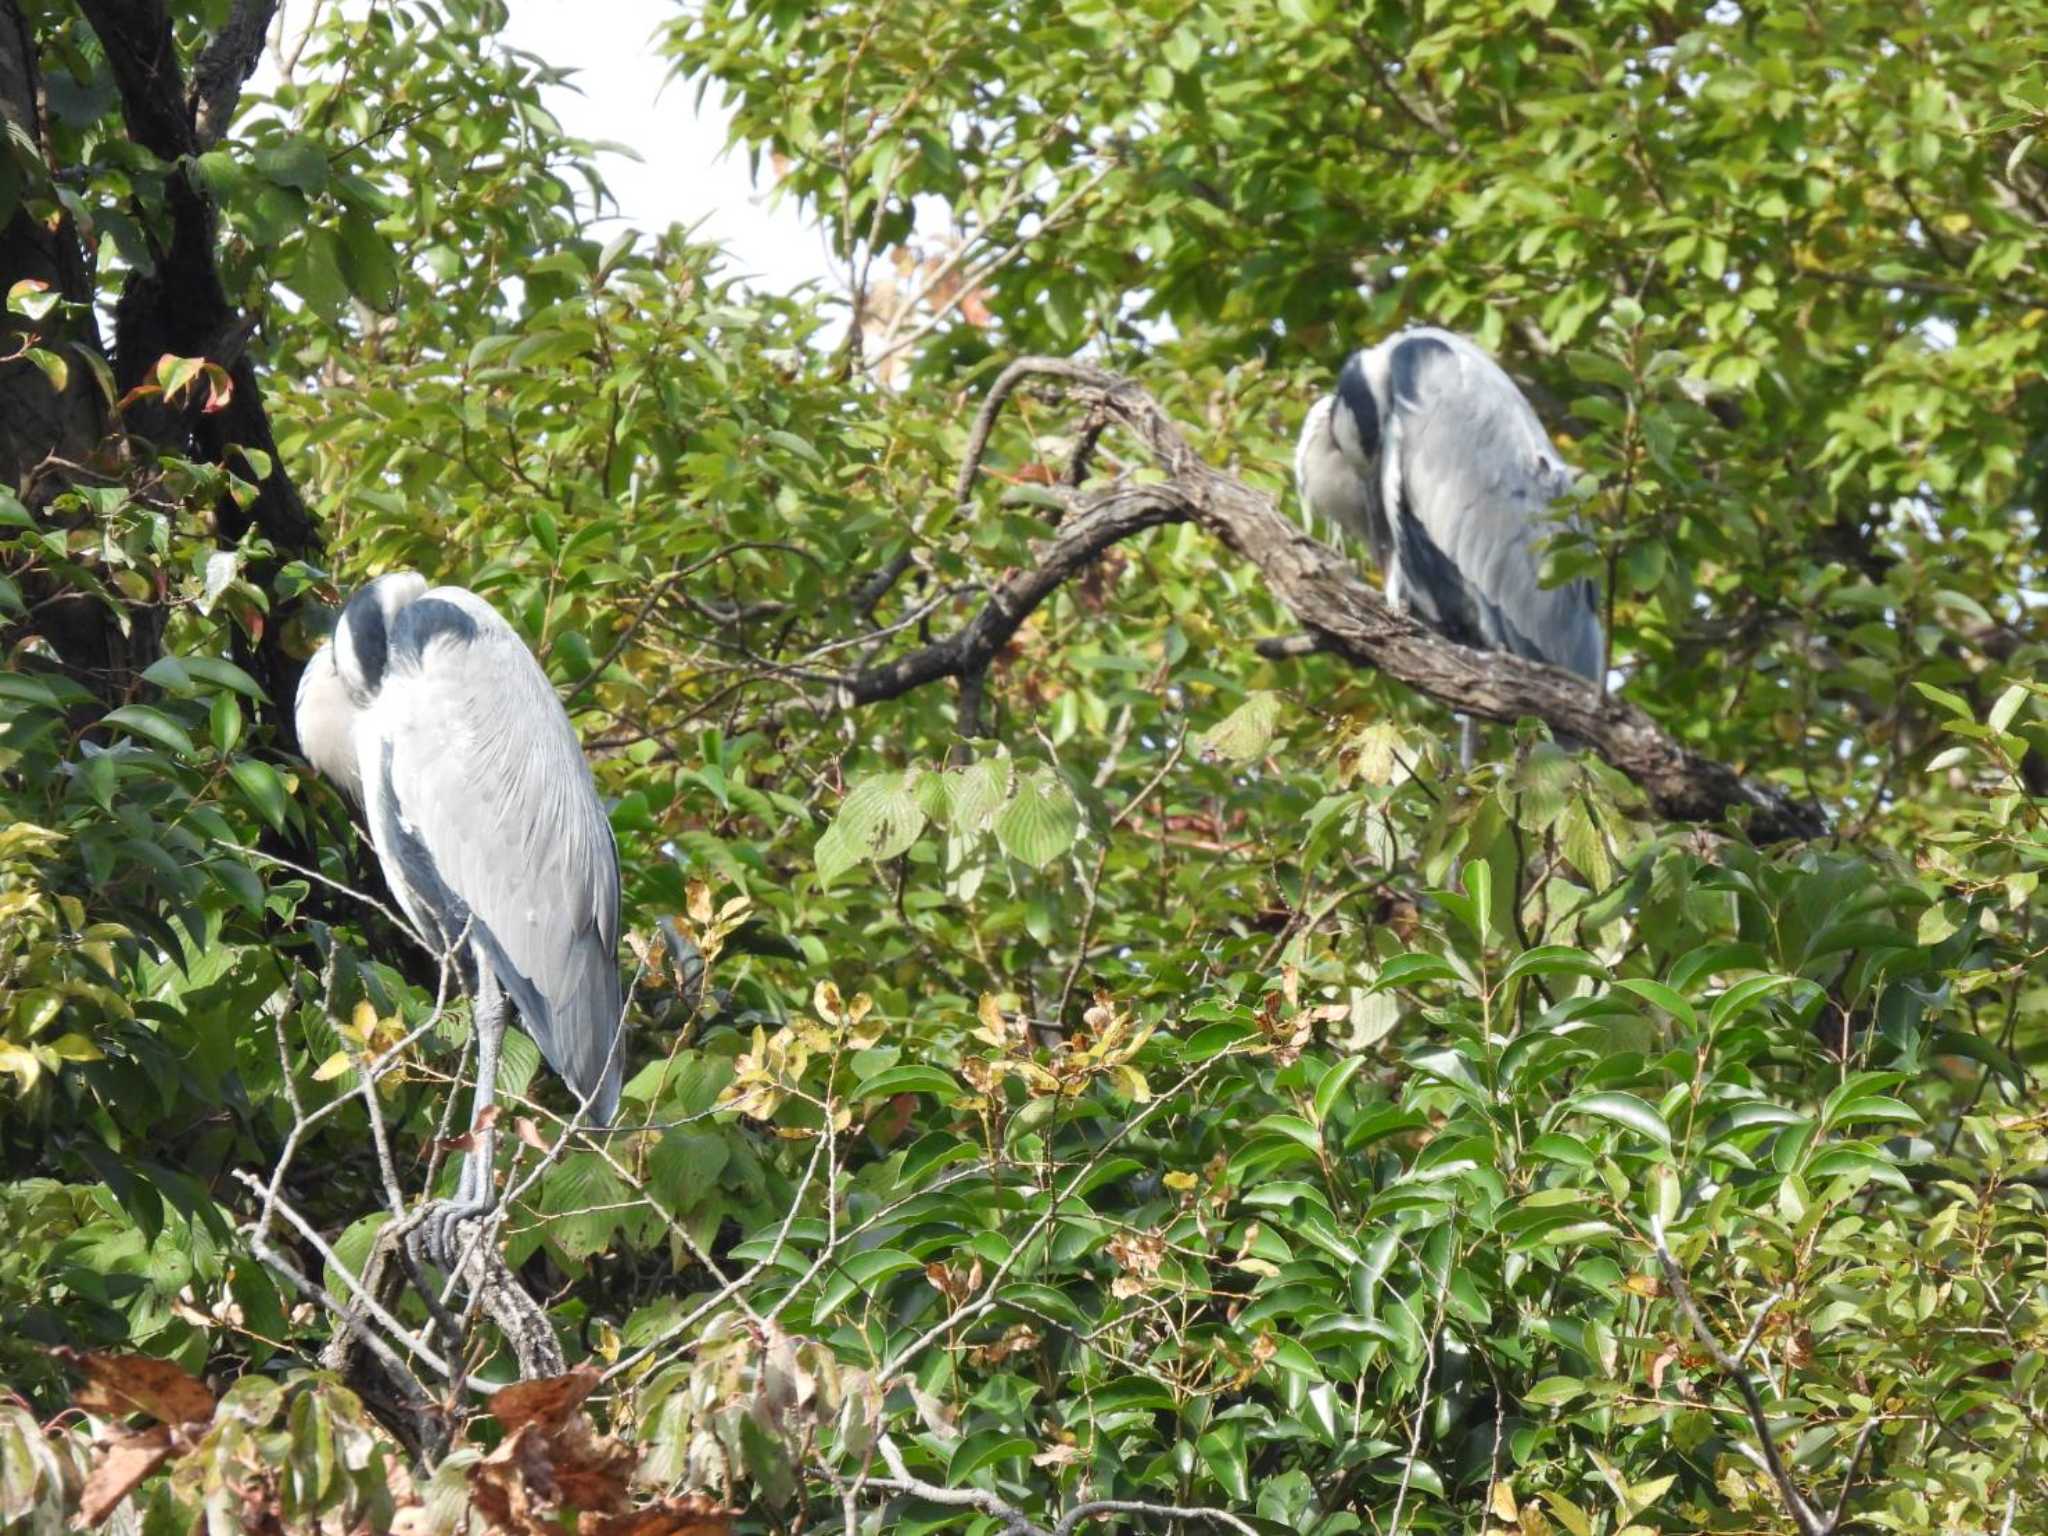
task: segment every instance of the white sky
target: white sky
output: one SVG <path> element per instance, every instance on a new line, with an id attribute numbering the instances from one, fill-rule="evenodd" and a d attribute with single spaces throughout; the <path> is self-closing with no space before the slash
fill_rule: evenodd
<path id="1" fill-rule="evenodd" d="M 504 42 L 560 68 L 576 70 L 572 88 L 554 88 L 544 99 L 571 135 L 628 145 L 642 158 L 602 154 L 597 165 L 618 203 L 618 218 L 605 224 L 604 233 L 629 226 L 650 233 L 673 223 L 696 227 L 696 237 L 725 246 L 735 275 L 746 276 L 757 289 L 782 292 L 810 280 L 834 287 L 833 268 L 819 233 L 787 200 L 771 208 L 771 192 L 753 187 L 744 153 L 723 151 L 729 117 L 715 91 L 707 93 L 700 113 L 695 81 L 668 79 L 668 65 L 653 46 L 656 28 L 684 13 L 679 0 L 509 0 L 510 21 Z M 294 36 L 312 14 L 311 0 L 285 0 L 279 11 L 288 36 Z M 275 81 L 275 63 L 267 55 L 254 81 L 259 90 Z"/>

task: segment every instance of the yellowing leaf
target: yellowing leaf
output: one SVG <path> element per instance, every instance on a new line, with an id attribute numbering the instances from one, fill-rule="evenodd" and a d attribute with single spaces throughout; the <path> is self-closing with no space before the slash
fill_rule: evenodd
<path id="1" fill-rule="evenodd" d="M 1507 1479 L 1501 1479 L 1494 1484 L 1489 1502 L 1489 1508 L 1495 1518 L 1509 1524 L 1518 1523 L 1519 1515 L 1511 1484 Z"/>
<path id="2" fill-rule="evenodd" d="M 1265 755 L 1274 738 L 1279 723 L 1281 699 L 1277 693 L 1261 690 L 1250 693 L 1244 703 L 1222 721 L 1197 737 L 1197 748 L 1204 756 L 1239 762 L 1253 761 Z"/>

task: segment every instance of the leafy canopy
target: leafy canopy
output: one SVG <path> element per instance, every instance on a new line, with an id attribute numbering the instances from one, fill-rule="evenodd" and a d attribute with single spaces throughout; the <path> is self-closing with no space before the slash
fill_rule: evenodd
<path id="1" fill-rule="evenodd" d="M 222 536 L 216 505 L 269 467 L 170 454 L 0 502 L 3 1072 L 0 1374 L 46 1420 L 71 1391 L 46 1343 L 142 1351 L 211 1375 L 265 1432 L 140 1483 L 135 1499 L 163 1527 L 264 1478 L 291 1517 L 388 1520 L 413 1490 L 373 1479 L 356 1396 L 300 1376 L 339 1326 L 255 1255 L 268 1178 L 332 1249 L 307 1266 L 340 1292 L 384 1218 L 365 1084 L 416 1188 L 443 1173 L 435 1145 L 467 1026 L 386 922 L 325 883 L 371 881 L 339 802 L 277 746 L 280 699 L 243 665 L 268 624 L 309 649 L 324 599 L 401 564 L 475 587 L 519 625 L 568 701 L 612 804 L 641 976 L 621 1130 L 570 1146 L 515 1198 L 504 1241 L 571 1354 L 612 1372 L 602 1415 L 641 1451 L 645 1487 L 717 1494 L 739 1528 L 1003 1529 L 1008 1508 L 1044 1530 L 1092 1498 L 1224 1509 L 1268 1531 L 1793 1529 L 1747 1417 L 1677 1308 L 1654 1234 L 1730 1351 L 1745 1338 L 1791 1479 L 1879 1530 L 1995 1529 L 2048 1494 L 2043 1388 L 2043 825 L 2041 272 L 2048 193 L 2040 5 L 1441 4 L 710 3 L 682 12 L 662 40 L 681 77 L 728 93 L 736 135 L 858 279 L 853 302 L 740 288 L 712 249 L 599 223 L 591 157 L 541 105 L 545 69 L 495 48 L 496 5 L 418 1 L 320 21 L 289 80 L 198 159 L 230 299 L 254 315 L 279 459 L 317 512 L 329 554 Z M 1500 354 L 1596 489 L 1552 563 L 1600 578 L 1622 688 L 1688 747 L 1822 801 L 1833 835 L 1776 849 L 1652 818 L 1624 777 L 1521 726 L 1461 779 L 1441 706 L 1325 657 L 1265 660 L 1253 643 L 1293 625 L 1243 560 L 1189 524 L 1138 533 L 1061 587 L 993 658 L 975 723 L 950 683 L 848 705 L 842 679 L 956 632 L 1047 537 L 1084 423 L 1056 398 L 1014 401 L 965 497 L 955 484 L 987 383 L 1016 354 L 1083 353 L 1137 377 L 1219 467 L 1282 496 L 1299 416 L 1351 346 L 1422 320 L 1463 328 Z M 131 143 L 95 31 L 66 2 L 32 8 L 58 175 L 18 160 L 20 207 L 91 230 L 105 301 L 162 237 L 169 169 Z M 90 1436 L 8 1410 L 0 1517 L 61 1529 Z M 119 698 L 53 665 L 31 600 L 58 589 L 152 648 Z M 563 1093 L 520 1041 L 509 1069 L 517 1179 L 541 1167 Z M 418 1486 L 442 1530 L 479 1487 L 467 1449 Z M 1094 472 L 1146 477 L 1143 451 L 1109 434 Z M 174 18 L 192 58 L 223 18 L 195 5 Z M 662 918 L 703 963 L 670 976 Z M 486 1324 L 481 1371 L 511 1370 Z"/>

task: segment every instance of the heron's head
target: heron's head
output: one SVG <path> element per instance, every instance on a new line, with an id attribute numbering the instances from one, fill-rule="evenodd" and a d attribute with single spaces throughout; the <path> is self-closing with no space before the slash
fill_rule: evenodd
<path id="1" fill-rule="evenodd" d="M 382 684 L 388 657 L 390 632 L 399 612 L 427 590 L 425 579 L 415 572 L 403 571 L 382 575 L 361 588 L 344 607 L 332 647 L 339 676 L 358 705 L 366 703 Z"/>
<path id="2" fill-rule="evenodd" d="M 1329 396 L 1318 400 L 1310 409 L 1298 440 L 1295 458 L 1296 490 L 1304 506 L 1316 515 L 1362 537 L 1372 492 L 1363 469 L 1345 452 L 1336 427 L 1345 410 L 1339 397 Z"/>

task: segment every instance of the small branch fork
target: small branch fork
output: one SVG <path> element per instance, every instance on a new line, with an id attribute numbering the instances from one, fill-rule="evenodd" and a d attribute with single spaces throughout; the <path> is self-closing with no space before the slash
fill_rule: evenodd
<path id="1" fill-rule="evenodd" d="M 1823 1516 L 1801 1494 L 1779 1452 L 1764 1405 L 1746 1365 L 1772 1311 L 1785 1297 L 1785 1291 L 1773 1291 L 1765 1300 L 1738 1349 L 1731 1353 L 1720 1341 L 1699 1311 L 1684 1275 L 1666 1243 L 1660 1222 L 1652 1225 L 1652 1242 L 1666 1281 L 1694 1333 L 1721 1372 L 1736 1386 L 1758 1441 L 1757 1449 L 1735 1441 L 1736 1449 L 1769 1475 L 1802 1536 L 1835 1536 L 1842 1526 L 1847 1502 L 1878 1419 L 1874 1416 L 1866 1421 L 1853 1448 L 1833 1509 Z"/>
<path id="2" fill-rule="evenodd" d="M 1748 834 L 1759 843 L 1824 835 L 1828 820 L 1818 807 L 1685 748 L 1638 707 L 1560 668 L 1452 643 L 1394 609 L 1360 578 L 1352 557 L 1312 537 L 1284 516 L 1271 498 L 1203 461 L 1158 402 L 1134 382 L 1071 360 L 1028 356 L 1013 363 L 997 378 L 975 421 L 955 494 L 967 499 L 1003 404 L 1028 380 L 1051 381 L 1084 411 L 1091 435 L 1103 423 L 1119 426 L 1142 445 L 1161 479 L 1048 488 L 1066 508 L 1054 536 L 1035 552 L 1036 564 L 1012 571 L 989 591 L 987 601 L 959 630 L 906 653 L 833 679 L 827 698 L 808 701 L 818 712 L 833 712 L 896 697 L 948 677 L 961 688 L 963 733 L 982 734 L 980 699 L 990 663 L 1040 604 L 1114 544 L 1153 527 L 1191 521 L 1252 563 L 1306 633 L 1269 641 L 1260 650 L 1277 658 L 1323 651 L 1394 677 L 1460 713 L 1506 723 L 1530 715 L 1587 744 L 1643 790 L 1660 816 L 1694 823 L 1746 817 Z M 909 563 L 899 557 L 859 593 L 870 607 Z"/>

